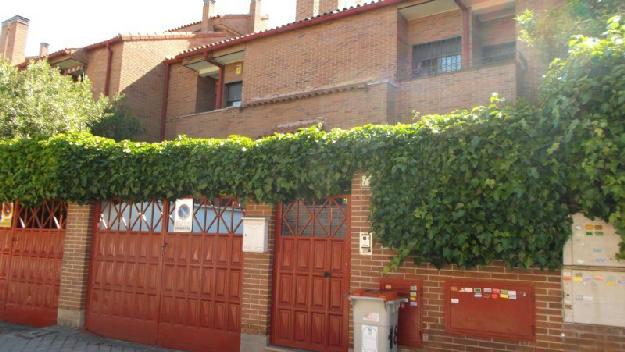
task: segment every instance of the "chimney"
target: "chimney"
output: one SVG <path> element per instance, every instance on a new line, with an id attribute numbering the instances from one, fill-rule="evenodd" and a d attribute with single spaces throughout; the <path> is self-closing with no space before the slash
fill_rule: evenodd
<path id="1" fill-rule="evenodd" d="M 203 14 L 201 26 L 201 32 L 206 33 L 215 31 L 214 30 L 212 23 L 210 19 L 215 16 L 215 6 L 216 0 L 204 0 Z"/>
<path id="2" fill-rule="evenodd" d="M 319 13 L 319 4 L 320 0 L 297 0 L 296 13 L 296 21 L 302 20 L 306 18 L 317 16 Z"/>
<path id="3" fill-rule="evenodd" d="M 0 34 L 0 57 L 6 59 L 11 64 L 16 65 L 25 62 L 25 54 L 26 42 L 29 25 L 29 19 L 19 16 L 15 16 L 1 23 L 2 24 Z"/>
<path id="4" fill-rule="evenodd" d="M 336 10 L 339 8 L 339 0 L 319 0 L 319 14 L 321 14 Z"/>
<path id="5" fill-rule="evenodd" d="M 268 17 L 262 15 L 262 0 L 250 0 L 250 28 L 249 32 L 258 32 L 267 29 L 267 25 Z"/>
<path id="6" fill-rule="evenodd" d="M 40 49 L 39 56 L 40 58 L 44 58 L 48 56 L 49 50 L 49 43 L 42 42 L 41 44 L 40 42 Z"/>

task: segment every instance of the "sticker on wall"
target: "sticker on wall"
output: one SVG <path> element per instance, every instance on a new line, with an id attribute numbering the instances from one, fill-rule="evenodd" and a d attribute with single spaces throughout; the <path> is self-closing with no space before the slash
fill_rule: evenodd
<path id="1" fill-rule="evenodd" d="M 484 288 L 484 292 L 487 293 L 492 293 L 492 288 Z"/>
<path id="2" fill-rule="evenodd" d="M 563 281 L 572 281 L 573 278 L 571 273 L 569 272 L 563 272 Z"/>
<path id="3" fill-rule="evenodd" d="M 364 323 L 361 327 L 362 351 L 371 352 L 378 352 L 378 327 L 376 326 L 364 325 Z"/>
<path id="4" fill-rule="evenodd" d="M 515 291 L 509 291 L 508 294 L 509 299 L 514 300 L 518 299 L 517 298 L 517 292 Z"/>
<path id="5" fill-rule="evenodd" d="M 242 71 L 242 66 L 241 64 L 237 64 L 235 67 L 235 71 L 236 75 L 241 75 Z"/>
<path id="6" fill-rule="evenodd" d="M 0 228 L 11 228 L 12 219 L 13 215 L 13 203 L 2 203 L 1 205 L 0 218 Z"/>
<path id="7" fill-rule="evenodd" d="M 451 300 L 451 304 L 459 304 L 459 299 L 455 298 L 452 298 Z"/>
<path id="8" fill-rule="evenodd" d="M 573 279 L 574 282 L 582 282 L 583 280 L 583 274 L 581 273 L 575 273 L 575 275 Z"/>

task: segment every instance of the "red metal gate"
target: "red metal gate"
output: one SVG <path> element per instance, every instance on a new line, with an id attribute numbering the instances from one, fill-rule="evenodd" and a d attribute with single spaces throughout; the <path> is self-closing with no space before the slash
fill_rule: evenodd
<path id="1" fill-rule="evenodd" d="M 63 248 L 67 210 L 66 204 L 62 202 L 47 201 L 36 207 L 32 208 L 9 204 L 2 204 L 3 213 L 9 215 L 13 209 L 13 215 L 9 227 L 0 228 L 0 319 L 16 323 L 42 327 L 56 324 L 57 319 L 58 301 L 60 282 L 60 271 L 63 255 Z"/>
<path id="2" fill-rule="evenodd" d="M 349 197 L 342 196 L 330 198 L 322 202 L 309 202 L 299 201 L 282 206 L 278 214 L 279 219 L 276 234 L 276 260 L 274 264 L 274 274 L 272 328 L 272 344 L 323 352 L 336 351 L 344 352 L 348 350 L 349 288 L 350 258 Z"/>
<path id="3" fill-rule="evenodd" d="M 106 202 L 101 205 L 100 216 L 94 238 L 86 323 L 89 330 L 102 335 L 142 343 L 195 351 L 239 351 L 240 335 L 240 297 L 242 258 L 242 224 L 243 210 L 239 204 L 231 200 L 212 201 L 194 201 L 192 233 L 173 233 L 174 203 L 156 201 L 140 203 Z"/>

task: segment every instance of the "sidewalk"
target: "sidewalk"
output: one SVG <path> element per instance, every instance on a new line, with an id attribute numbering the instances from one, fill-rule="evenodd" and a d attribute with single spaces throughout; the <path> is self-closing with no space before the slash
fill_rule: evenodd
<path id="1" fill-rule="evenodd" d="M 172 350 L 151 347 L 128 343 L 121 341 L 103 338 L 96 336 L 84 331 L 73 330 L 59 327 L 51 327 L 42 329 L 38 329 L 27 327 L 8 324 L 0 322 L 0 352 L 110 352 L 172 352 Z"/>

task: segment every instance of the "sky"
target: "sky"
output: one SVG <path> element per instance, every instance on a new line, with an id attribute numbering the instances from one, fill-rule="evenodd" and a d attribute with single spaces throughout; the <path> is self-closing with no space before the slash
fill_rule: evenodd
<path id="1" fill-rule="evenodd" d="M 50 43 L 50 53 L 65 48 L 79 47 L 109 39 L 120 33 L 150 33 L 159 32 L 185 24 L 201 20 L 203 0 L 45 0 L 0 0 L 0 22 L 19 14 L 30 19 L 26 56 L 38 55 L 40 42 Z M 270 16 L 270 27 L 294 21 L 296 0 L 262 0 L 262 13 Z M 241 14 L 249 12 L 249 0 L 216 0 L 216 14 Z"/>

